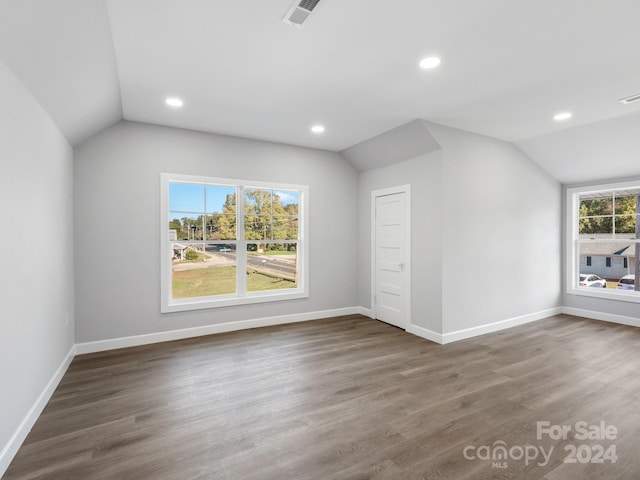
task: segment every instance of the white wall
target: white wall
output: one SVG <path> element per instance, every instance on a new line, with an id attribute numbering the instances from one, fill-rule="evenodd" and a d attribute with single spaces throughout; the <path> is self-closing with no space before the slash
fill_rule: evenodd
<path id="1" fill-rule="evenodd" d="M 0 423 L 0 477 L 22 439 L 20 435 L 21 424 L 67 356 L 73 344 L 73 307 L 72 149 L 48 116 L 7 67 L 0 61 L 0 90 L 3 94 L 0 116 L 0 160 L 2 167 L 0 178 L 0 217 L 2 221 L 0 247 L 3 257 L 0 273 L 0 303 L 2 307 L 2 319 L 0 323 Z"/>
<path id="2" fill-rule="evenodd" d="M 304 313 L 356 306 L 357 260 L 357 172 L 342 156 L 334 153 L 270 143 L 129 122 L 122 122 L 79 145 L 75 152 L 76 311 L 77 315 L 76 338 L 77 343 L 102 340 L 288 314 Z M 310 295 L 308 299 L 166 314 L 160 314 L 160 246 L 158 236 L 160 216 L 160 172 L 166 172 L 302 184 L 310 186 Z"/>
<path id="3" fill-rule="evenodd" d="M 359 205 L 358 304 L 371 309 L 371 191 L 406 184 L 411 184 L 412 226 L 412 257 L 411 262 L 412 280 L 412 292 L 411 323 L 438 333 L 442 331 L 442 233 L 441 224 L 442 198 L 442 156 L 440 150 L 392 165 L 371 170 L 361 173 L 359 183 Z"/>
<path id="4" fill-rule="evenodd" d="M 448 333 L 533 314 L 560 306 L 561 254 L 561 217 L 562 205 L 560 184 L 512 144 L 492 138 L 429 123 L 431 132 L 443 150 L 443 333 Z"/>

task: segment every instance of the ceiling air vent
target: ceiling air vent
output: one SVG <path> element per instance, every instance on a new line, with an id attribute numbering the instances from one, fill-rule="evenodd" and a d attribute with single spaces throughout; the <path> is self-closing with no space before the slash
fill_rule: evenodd
<path id="1" fill-rule="evenodd" d="M 283 21 L 288 24 L 298 27 L 302 27 L 303 24 L 307 19 L 320 0 L 296 0 L 284 17 Z"/>
<path id="2" fill-rule="evenodd" d="M 640 101 L 640 94 L 636 95 L 621 99 L 620 102 L 624 104 L 627 104 L 635 102 Z"/>

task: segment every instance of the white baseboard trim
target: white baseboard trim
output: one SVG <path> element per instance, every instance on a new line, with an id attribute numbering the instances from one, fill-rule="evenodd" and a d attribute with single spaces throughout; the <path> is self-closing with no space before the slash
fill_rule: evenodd
<path id="1" fill-rule="evenodd" d="M 410 324 L 405 331 L 412 334 L 426 339 L 439 344 L 443 344 L 444 342 L 442 334 L 433 331 L 416 325 Z"/>
<path id="2" fill-rule="evenodd" d="M 496 322 L 456 331 L 443 334 L 443 344 L 449 343 L 510 328 L 539 320 L 562 313 L 562 307 L 553 308 Z"/>
<path id="3" fill-rule="evenodd" d="M 597 320 L 620 324 L 637 327 L 640 327 L 640 318 L 626 316 L 601 312 L 569 307 L 562 307 L 562 313 L 564 314 L 587 318 Z"/>
<path id="4" fill-rule="evenodd" d="M 514 327 L 553 316 L 564 312 L 561 307 L 557 307 L 538 312 L 470 328 L 442 334 L 430 330 L 416 325 L 410 325 L 406 330 L 407 332 L 440 344 L 446 344 L 485 334 L 494 332 Z"/>
<path id="5" fill-rule="evenodd" d="M 76 344 L 76 354 L 84 354 L 163 342 L 227 332 L 270 326 L 328 318 L 361 313 L 359 307 L 347 307 L 338 309 L 320 311 L 296 314 L 292 314 L 223 323 L 140 335 Z"/>
<path id="6" fill-rule="evenodd" d="M 374 316 L 373 310 L 368 308 L 362 307 L 357 307 L 358 309 L 358 313 L 362 315 L 370 318 L 372 319 L 376 318 Z"/>
<path id="7" fill-rule="evenodd" d="M 29 410 L 17 429 L 7 443 L 0 452 L 0 477 L 2 477 L 35 423 L 44 409 L 61 380 L 75 355 L 75 345 L 70 348 L 66 356 L 45 387 Z"/>

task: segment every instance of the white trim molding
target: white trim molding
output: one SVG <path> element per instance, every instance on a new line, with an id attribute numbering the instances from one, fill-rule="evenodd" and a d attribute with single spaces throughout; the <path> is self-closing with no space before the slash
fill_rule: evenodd
<path id="1" fill-rule="evenodd" d="M 76 344 L 76 354 L 85 354 L 130 347 L 164 342 L 214 334 L 277 325 L 330 318 L 360 313 L 360 307 L 348 307 L 344 308 L 296 314 L 292 314 L 221 323 L 189 328 L 117 338 Z"/>
<path id="2" fill-rule="evenodd" d="M 640 327 L 640 318 L 595 311 L 570 307 L 562 307 L 562 313 L 565 314 L 579 317 L 619 324 L 636 327 Z"/>
<path id="3" fill-rule="evenodd" d="M 466 329 L 441 334 L 413 324 L 408 327 L 406 331 L 410 333 L 440 344 L 446 344 L 478 336 L 503 330 L 528 323 L 540 320 L 563 313 L 563 308 L 557 307 L 533 313 L 478 326 Z"/>
<path id="4" fill-rule="evenodd" d="M 544 319 L 562 313 L 562 307 L 557 307 L 549 309 L 503 320 L 466 329 L 451 332 L 443 334 L 444 345 L 445 344 L 503 330 L 528 323 Z"/>
<path id="5" fill-rule="evenodd" d="M 29 410 L 16 430 L 7 443 L 0 452 L 0 478 L 5 473 L 16 454 L 47 404 L 71 363 L 75 355 L 75 345 L 73 345 L 45 387 Z"/>
<path id="6" fill-rule="evenodd" d="M 309 221 L 309 186 L 300 185 L 167 173 L 160 173 L 160 189 L 161 195 L 160 224 L 161 308 L 161 313 L 166 313 L 269 302 L 309 298 Z M 172 298 L 173 281 L 172 245 L 176 244 L 176 239 L 171 240 L 167 223 L 170 216 L 170 185 L 181 183 L 189 185 L 224 187 L 235 192 L 236 198 L 236 220 L 237 238 L 227 240 L 217 240 L 207 239 L 205 234 L 202 239 L 179 240 L 184 246 L 209 245 L 234 245 L 236 249 L 236 287 L 233 293 L 200 297 Z M 248 244 L 259 243 L 263 241 L 246 239 L 244 233 L 244 193 L 247 188 L 290 191 L 298 193 L 298 233 L 296 238 L 287 239 L 279 238 L 264 240 L 267 244 L 292 243 L 296 244 L 297 268 L 297 285 L 290 288 L 249 292 L 246 282 L 246 276 L 241 273 L 246 271 Z M 176 210 L 176 215 L 197 215 L 204 220 L 210 210 L 206 204 L 207 194 L 203 188 L 201 211 L 192 212 Z"/>
<path id="7" fill-rule="evenodd" d="M 434 331 L 412 324 L 407 327 L 406 332 L 420 337 L 439 344 L 444 344 L 443 335 Z"/>
<path id="8" fill-rule="evenodd" d="M 362 315 L 374 319 L 373 311 L 365 307 L 346 307 L 337 309 L 260 318 L 240 321 L 228 322 L 197 327 L 90 342 L 75 344 L 75 351 L 77 355 L 170 341 L 241 330 L 323 319 L 356 314 Z M 447 333 L 439 333 L 414 324 L 409 324 L 405 330 L 409 333 L 439 344 L 447 344 L 482 335 L 499 331 L 540 320 L 559 314 L 566 314 L 590 319 L 599 320 L 631 326 L 640 327 L 640 318 L 630 317 L 568 307 L 556 307 L 550 309 Z"/>
<path id="9" fill-rule="evenodd" d="M 363 307 L 357 307 L 358 311 L 358 313 L 369 318 L 374 319 L 375 319 L 375 316 L 373 310 L 369 308 Z"/>
<path id="10" fill-rule="evenodd" d="M 566 231 L 564 244 L 565 254 L 565 290 L 568 295 L 584 296 L 625 302 L 640 303 L 640 295 L 634 291 L 613 289 L 609 288 L 601 289 L 579 286 L 579 275 L 583 273 L 596 273 L 603 277 L 607 276 L 600 272 L 580 272 L 580 244 L 585 242 L 592 244 L 618 244 L 620 248 L 637 243 L 637 239 L 628 236 L 631 234 L 612 233 L 611 238 L 581 238 L 579 231 L 579 212 L 581 195 L 597 193 L 605 193 L 612 198 L 615 206 L 616 191 L 623 192 L 628 189 L 637 190 L 640 185 L 640 180 L 580 186 L 566 188 L 565 199 Z M 617 217 L 626 216 L 617 213 L 614 206 L 612 213 L 606 217 L 611 218 L 614 226 Z M 633 273 L 633 268 L 630 261 L 626 273 Z M 616 254 L 611 254 L 609 258 L 615 258 Z M 619 278 L 616 274 L 614 278 Z"/>

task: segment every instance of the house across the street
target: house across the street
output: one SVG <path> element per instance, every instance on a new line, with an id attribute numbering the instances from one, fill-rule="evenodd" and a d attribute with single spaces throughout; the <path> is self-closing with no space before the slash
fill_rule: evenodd
<path id="1" fill-rule="evenodd" d="M 635 260 L 635 246 L 631 242 L 627 244 L 616 242 L 615 243 L 601 242 L 593 243 L 581 242 L 580 249 L 580 273 L 591 274 L 596 274 L 603 278 L 612 280 L 616 280 L 627 274 L 633 273 L 633 268 Z M 610 236 L 603 234 L 591 234 L 587 235 L 580 235 L 585 239 L 597 239 L 601 238 L 604 240 Z M 635 239 L 635 234 L 629 234 L 629 239 Z"/>

